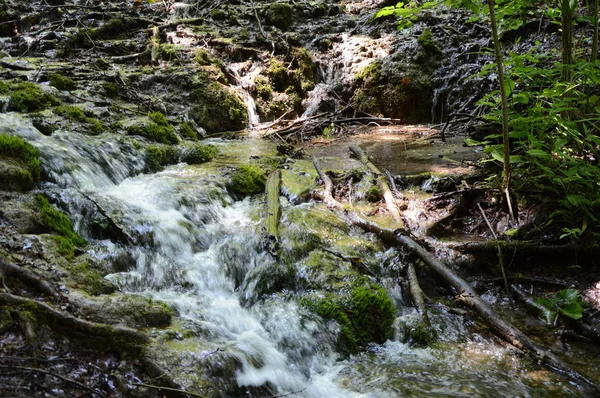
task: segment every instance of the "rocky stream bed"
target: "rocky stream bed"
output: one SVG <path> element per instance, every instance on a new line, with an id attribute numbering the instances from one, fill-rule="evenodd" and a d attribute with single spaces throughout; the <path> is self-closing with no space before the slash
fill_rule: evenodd
<path id="1" fill-rule="evenodd" d="M 515 396 L 524 397 L 595 396 L 599 382 L 597 344 L 575 327 L 551 328 L 503 289 L 496 246 L 486 247 L 486 241 L 513 229 L 494 192 L 483 188 L 482 148 L 461 145 L 479 111 L 474 102 L 493 87 L 493 79 L 476 74 L 492 58 L 480 51 L 490 44 L 488 30 L 455 10 L 441 8 L 407 30 L 397 30 L 393 19 L 374 20 L 373 15 L 388 1 L 148 1 L 44 0 L 27 2 L 0 0 L 0 388 L 0 395 L 10 397 L 285 397 Z M 594 249 L 585 249 L 573 260 L 572 247 L 554 246 L 547 252 L 535 253 L 540 244 L 519 246 L 508 238 L 504 254 L 509 281 L 529 294 L 548 295 L 562 288 L 578 287 L 590 307 L 598 306 L 598 273 Z M 358 226 L 352 214 L 412 239 L 469 282 L 495 313 L 517 326 L 566 365 L 559 369 L 514 338 L 513 345 L 495 336 L 486 319 L 459 303 L 462 292 L 422 265 L 424 259 Z M 538 225 L 545 209 L 533 197 L 519 204 L 520 241 L 545 243 Z M 382 172 L 374 172 L 349 151 L 356 144 Z M 413 291 L 417 276 L 425 297 L 426 317 Z M 332 197 L 343 209 L 331 204 L 323 184 L 332 179 Z M 398 220 L 389 205 L 385 185 L 402 216 Z M 445 124 L 450 113 L 472 116 Z M 591 336 L 598 335 L 594 319 L 590 319 Z M 540 24 L 539 35 L 554 28 Z M 442 127 L 449 139 L 440 141 Z"/>

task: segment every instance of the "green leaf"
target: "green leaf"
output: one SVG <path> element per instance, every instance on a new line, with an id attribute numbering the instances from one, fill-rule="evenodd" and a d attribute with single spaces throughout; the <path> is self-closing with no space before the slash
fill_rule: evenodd
<path id="1" fill-rule="evenodd" d="M 564 315 L 571 318 L 576 320 L 581 318 L 583 313 L 583 309 L 579 303 L 575 302 L 571 302 L 571 303 L 566 304 L 560 308 L 559 307 L 559 312 Z"/>
<path id="2" fill-rule="evenodd" d="M 527 151 L 527 153 L 528 155 L 538 157 L 549 157 L 550 155 L 550 154 L 540 149 L 531 149 Z"/>
<path id="3" fill-rule="evenodd" d="M 479 146 L 486 145 L 490 142 L 488 141 L 479 141 L 469 138 L 465 138 L 463 142 L 464 144 L 465 145 L 469 147 L 472 146 Z"/>

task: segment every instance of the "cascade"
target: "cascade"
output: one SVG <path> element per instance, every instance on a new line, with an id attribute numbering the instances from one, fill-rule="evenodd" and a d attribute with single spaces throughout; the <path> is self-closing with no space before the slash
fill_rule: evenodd
<path id="1" fill-rule="evenodd" d="M 260 119 L 257 110 L 256 104 L 252 96 L 249 91 L 254 87 L 254 79 L 261 73 L 261 67 L 250 62 L 242 62 L 240 63 L 233 63 L 228 66 L 228 69 L 231 73 L 236 83 L 236 89 L 246 104 L 248 116 L 248 121 L 250 129 L 260 124 Z"/>

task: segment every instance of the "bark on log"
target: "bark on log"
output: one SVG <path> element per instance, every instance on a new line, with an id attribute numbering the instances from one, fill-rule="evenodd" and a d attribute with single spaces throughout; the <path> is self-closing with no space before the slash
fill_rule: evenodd
<path id="1" fill-rule="evenodd" d="M 75 317 L 69 314 L 61 312 L 42 302 L 7 293 L 0 292 L 0 304 L 12 306 L 23 307 L 34 314 L 37 318 L 50 328 L 60 334 L 76 338 L 80 342 L 86 344 L 92 344 L 96 347 L 101 346 L 107 349 L 116 349 L 122 352 L 128 352 L 137 357 L 142 351 L 145 345 L 150 341 L 148 336 L 130 328 L 90 322 Z"/>
<path id="2" fill-rule="evenodd" d="M 428 314 L 423 295 L 423 292 L 419 284 L 414 264 L 410 263 L 408 266 L 407 273 L 411 294 L 415 302 L 416 307 L 421 316 L 423 322 L 426 327 L 431 327 L 431 323 L 429 319 Z"/>
<path id="3" fill-rule="evenodd" d="M 386 176 L 372 163 L 369 160 L 366 154 L 356 145 L 350 145 L 350 150 L 364 166 L 376 175 L 377 183 L 380 189 L 383 193 L 383 196 L 387 206 L 388 210 L 397 224 L 398 229 L 403 227 L 403 222 L 399 210 L 392 192 L 387 182 Z"/>
<path id="4" fill-rule="evenodd" d="M 276 169 L 268 178 L 266 184 L 266 216 L 264 222 L 265 235 L 264 240 L 265 249 L 274 256 L 276 256 L 279 248 L 279 241 L 278 226 L 281 213 L 280 202 L 281 178 L 281 171 Z"/>

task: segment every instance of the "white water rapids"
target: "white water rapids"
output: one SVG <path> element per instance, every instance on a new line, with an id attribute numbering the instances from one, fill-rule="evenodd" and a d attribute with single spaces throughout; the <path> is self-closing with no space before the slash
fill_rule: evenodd
<path id="1" fill-rule="evenodd" d="M 51 137 L 43 136 L 32 127 L 26 128 L 24 120 L 13 121 L 12 133 L 27 138 L 42 151 L 44 169 L 56 181 L 44 188 L 61 199 L 76 221 L 80 233 L 88 237 L 89 221 L 83 211 L 85 199 L 79 192 L 93 198 L 124 226 L 137 243 L 133 248 L 120 248 L 108 241 L 92 241 L 96 248 L 92 251 L 109 262 L 120 253 L 128 251 L 131 259 L 128 270 L 108 275 L 123 291 L 163 300 L 176 310 L 179 321 L 193 326 L 195 335 L 203 338 L 207 350 L 218 348 L 238 364 L 234 377 L 239 387 L 267 386 L 274 394 L 308 398 L 333 397 L 465 396 L 543 396 L 538 387 L 548 382 L 531 380 L 507 349 L 499 348 L 484 338 L 466 339 L 467 328 L 462 319 L 440 310 L 433 312 L 432 319 L 442 336 L 438 348 L 415 348 L 396 340 L 368 347 L 362 354 L 343 360 L 335 351 L 333 338 L 338 326 L 312 314 L 298 303 L 293 295 L 257 297 L 249 277 L 258 269 L 273 261 L 262 251 L 260 241 L 260 199 L 235 201 L 226 192 L 223 177 L 217 169 L 177 165 L 155 174 L 139 174 L 143 167 L 143 154 L 127 142 L 113 136 L 87 137 L 61 131 Z M 412 309 L 399 306 L 396 334 L 400 338 L 402 326 L 413 314 Z M 236 145 L 252 147 L 251 140 Z M 561 393 L 570 393 L 563 387 L 558 388 Z M 223 147 L 232 143 L 216 142 Z M 239 389 L 234 394 L 245 396 Z"/>

